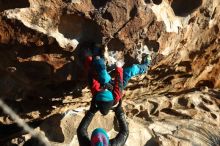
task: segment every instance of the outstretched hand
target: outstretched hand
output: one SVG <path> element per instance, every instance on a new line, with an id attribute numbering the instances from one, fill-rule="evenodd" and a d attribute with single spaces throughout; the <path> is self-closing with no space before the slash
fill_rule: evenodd
<path id="1" fill-rule="evenodd" d="M 90 109 L 88 110 L 94 114 L 98 111 L 98 108 L 95 101 L 95 98 L 93 98 L 91 102 Z"/>
<path id="2" fill-rule="evenodd" d="M 118 104 L 114 109 L 115 113 L 118 115 L 122 113 L 124 113 L 124 112 L 121 106 L 122 104 L 122 99 L 120 99 Z"/>

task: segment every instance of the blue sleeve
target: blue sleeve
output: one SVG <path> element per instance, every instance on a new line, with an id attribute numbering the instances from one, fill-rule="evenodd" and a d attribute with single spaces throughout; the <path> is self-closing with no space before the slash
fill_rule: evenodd
<path id="1" fill-rule="evenodd" d="M 98 82 L 99 80 L 100 84 L 104 84 L 109 82 L 111 79 L 111 77 L 108 73 L 106 69 L 105 63 L 103 58 L 99 58 L 101 59 L 94 59 L 93 64 L 98 75 Z"/>
<path id="2" fill-rule="evenodd" d="M 124 69 L 123 74 L 123 83 L 124 89 L 130 79 L 135 76 L 140 75 L 146 73 L 148 69 L 148 65 L 150 64 L 147 63 L 143 63 L 145 64 L 135 64 L 131 66 Z"/>

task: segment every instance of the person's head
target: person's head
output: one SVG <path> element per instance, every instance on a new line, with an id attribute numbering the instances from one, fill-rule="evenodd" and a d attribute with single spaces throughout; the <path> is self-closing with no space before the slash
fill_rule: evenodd
<path id="1" fill-rule="evenodd" d="M 114 103 L 114 100 L 112 92 L 106 89 L 107 90 L 102 91 L 97 93 L 95 97 L 96 104 L 98 108 L 101 113 L 101 114 L 106 115 L 107 115 L 109 111 L 112 107 Z"/>
<path id="2" fill-rule="evenodd" d="M 91 146 L 108 146 L 109 144 L 109 137 L 104 129 L 100 128 L 95 129 L 92 133 L 91 140 Z"/>

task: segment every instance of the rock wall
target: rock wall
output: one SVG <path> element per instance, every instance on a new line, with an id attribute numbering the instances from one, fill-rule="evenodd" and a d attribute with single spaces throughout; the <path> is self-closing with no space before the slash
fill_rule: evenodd
<path id="1" fill-rule="evenodd" d="M 136 109 L 133 105 L 125 110 L 129 118 L 142 118 L 146 121 L 151 121 L 148 116 L 164 117 L 160 113 L 169 114 L 186 119 L 190 117 L 197 120 L 206 120 L 215 127 L 219 121 L 220 56 L 220 4 L 219 0 L 105 0 L 20 0 L 19 2 L 12 0 L 9 2 L 5 0 L 0 0 L 0 97 L 27 122 L 32 122 L 45 119 L 52 115 L 65 112 L 69 108 L 74 109 L 81 107 L 88 106 L 91 95 L 87 87 L 81 54 L 82 50 L 90 46 L 93 42 L 104 45 L 103 50 L 109 68 L 114 64 L 117 59 L 124 59 L 125 66 L 141 62 L 144 54 L 149 53 L 152 55 L 153 61 L 149 71 L 147 74 L 131 80 L 125 92 L 124 101 L 136 103 L 143 100 L 147 95 L 154 96 L 166 96 L 163 103 L 157 105 L 159 101 L 143 101 L 142 110 Z M 199 103 L 192 107 L 185 96 L 186 92 L 208 90 L 213 97 L 210 101 L 217 107 L 209 108 L 212 104 L 207 99 L 204 101 L 202 97 L 198 97 Z M 0 122 L 3 126 L 14 123 L 9 116 L 0 111 Z M 186 111 L 181 111 L 180 117 L 178 107 L 172 106 L 176 104 L 188 108 L 192 108 L 189 113 Z M 177 141 L 170 141 L 163 135 L 159 135 L 160 139 L 167 139 L 168 143 L 161 143 L 168 146 L 170 142 L 177 146 Z M 171 103 L 172 96 L 182 96 L 177 103 L 173 101 Z M 14 135 L 9 133 L 5 138 L 0 139 L 0 143 L 9 140 L 8 135 Z M 165 116 L 164 120 L 171 118 Z M 146 114 L 144 111 L 152 111 Z M 152 123 L 157 122 L 153 118 Z M 183 126 L 187 122 L 183 120 Z M 198 95 L 203 95 L 206 93 L 201 93 Z"/>
<path id="2" fill-rule="evenodd" d="M 145 1 L 139 0 L 134 2 L 133 0 L 119 1 L 90 1 L 86 0 L 76 1 L 33 1 L 24 1 L 18 5 L 1 1 L 2 5 L 1 22 L 1 50 L 16 45 L 16 52 L 28 52 L 18 48 L 29 48 L 29 56 L 23 56 L 15 55 L 14 61 L 24 62 L 25 61 L 40 61 L 48 63 L 53 66 L 52 72 L 57 72 L 57 69 L 72 61 L 80 67 L 79 58 L 76 52 L 83 46 L 91 42 L 101 43 L 108 47 L 109 58 L 113 57 L 117 59 L 124 58 L 128 65 L 134 63 L 141 62 L 141 58 L 142 54 L 151 51 L 156 53 L 156 61 L 157 66 L 151 67 L 154 73 L 153 76 L 157 76 L 157 70 L 164 70 L 163 64 L 169 65 L 164 68 L 172 70 L 176 70 L 187 76 L 178 80 L 183 80 L 180 88 L 191 88 L 205 84 L 211 87 L 219 87 L 219 76 L 218 78 L 219 58 L 219 4 L 218 0 L 196 0 L 195 2 L 176 0 L 170 1 L 166 0 L 162 1 Z M 109 60 L 109 65 L 115 62 L 113 58 L 113 62 Z M 4 71 L 5 66 L 11 67 L 7 64 L 2 67 Z M 7 60 L 10 62 L 13 58 Z M 176 82 L 172 80 L 168 82 Z M 180 86 L 179 84 L 173 86 Z"/>
<path id="3" fill-rule="evenodd" d="M 219 102 L 215 98 L 220 94 L 213 90 L 192 91 L 192 90 L 181 93 L 176 92 L 174 93 L 147 95 L 141 98 L 142 93 L 138 89 L 130 93 L 136 95 L 130 96 L 126 95 L 126 98 L 123 103 L 124 109 L 127 116 L 127 120 L 129 128 L 129 136 L 125 146 L 157 146 L 161 145 L 166 146 L 175 146 L 179 145 L 190 146 L 194 145 L 215 146 L 219 145 L 219 132 L 220 134 L 219 124 L 220 116 Z M 77 105 L 68 107 L 68 111 L 55 114 L 45 119 L 35 130 L 48 138 L 49 143 L 53 146 L 60 146 L 71 145 L 78 146 L 78 142 L 76 132 L 76 130 L 80 122 L 84 115 L 84 110 L 86 110 L 90 107 L 85 108 L 85 105 L 80 104 L 81 108 L 76 108 Z M 110 138 L 114 138 L 118 132 L 118 126 L 115 118 L 114 117 L 114 112 L 110 112 L 107 116 L 102 116 L 99 112 L 97 112 L 88 128 L 88 134 L 90 135 L 95 128 L 102 127 L 107 131 Z M 14 138 L 12 142 L 22 145 L 28 142 L 35 146 L 36 142 L 30 134 L 24 134 Z M 59 108 L 60 111 L 67 110 L 63 108 Z M 87 98 L 81 98 L 82 102 Z M 125 92 L 129 94 L 129 91 Z"/>

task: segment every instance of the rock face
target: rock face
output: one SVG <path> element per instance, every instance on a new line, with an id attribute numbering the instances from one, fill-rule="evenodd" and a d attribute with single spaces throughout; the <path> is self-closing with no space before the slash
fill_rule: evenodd
<path id="1" fill-rule="evenodd" d="M 217 146 L 220 140 L 219 136 L 220 132 L 219 125 L 220 116 L 219 101 L 216 102 L 216 96 L 220 95 L 213 90 L 192 91 L 194 90 L 182 92 L 183 93 L 178 92 L 166 94 L 154 94 L 153 96 L 147 95 L 144 97 L 135 99 L 135 97 L 139 97 L 145 93 L 138 91 L 135 95 L 132 91 L 132 95 L 125 97 L 131 97 L 130 99 L 126 98 L 123 103 L 125 111 L 127 115 L 127 121 L 129 124 L 129 136 L 125 146 L 155 146 L 159 145 L 170 146 L 182 145 L 186 146 L 197 145 Z M 58 146 L 71 145 L 78 146 L 78 143 L 76 134 L 76 130 L 84 114 L 81 108 L 73 108 L 76 110 L 70 110 L 64 114 L 56 114 L 44 120 L 44 121 L 39 127 L 35 129 L 47 137 L 51 145 Z M 103 116 L 98 112 L 94 117 L 88 129 L 89 136 L 95 128 L 102 127 L 108 132 L 110 138 L 114 138 L 118 132 L 118 126 L 113 112 L 110 112 L 107 116 Z M 21 141 L 20 145 L 26 142 L 23 141 L 30 138 L 29 134 L 18 138 L 17 141 Z M 128 90 L 126 94 L 130 94 Z"/>
<path id="2" fill-rule="evenodd" d="M 220 118 L 219 114 L 220 104 L 219 98 L 220 78 L 220 0 L 214 0 L 95 0 L 22 0 L 18 2 L 14 0 L 0 0 L 0 97 L 27 122 L 45 121 L 44 129 L 39 129 L 44 132 L 52 115 L 63 113 L 67 110 L 85 107 L 89 105 L 91 95 L 87 87 L 82 58 L 80 53 L 92 43 L 103 44 L 107 66 L 111 67 L 117 59 L 125 59 L 125 66 L 141 62 L 144 54 L 150 53 L 153 58 L 152 65 L 147 74 L 131 80 L 125 91 L 124 106 L 131 128 L 140 126 L 145 131 L 138 131 L 142 134 L 131 133 L 127 145 L 134 145 L 135 135 L 141 135 L 136 145 L 191 145 L 195 144 L 206 145 L 211 145 L 210 139 L 218 139 Z M 74 132 L 80 119 L 76 119 L 76 123 L 66 122 L 73 128 L 70 133 L 57 131 L 57 135 L 44 134 L 51 140 L 59 138 L 56 142 L 62 145 L 73 142 L 76 138 Z M 21 138 L 23 134 L 13 130 L 7 134 L 0 134 L 0 143 L 4 144 Z M 2 126 L 10 127 L 14 122 L 0 110 L 0 122 Z M 59 115 L 53 125 L 66 127 L 61 121 L 65 120 Z M 199 134 L 194 139 L 190 140 L 191 136 Z M 109 131 L 115 128 L 109 127 Z"/>

